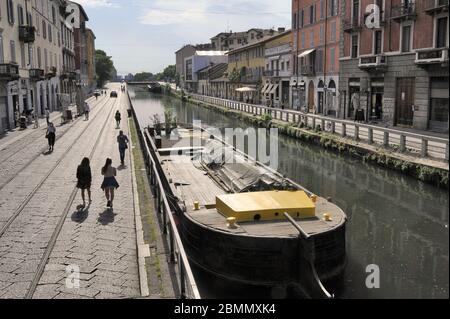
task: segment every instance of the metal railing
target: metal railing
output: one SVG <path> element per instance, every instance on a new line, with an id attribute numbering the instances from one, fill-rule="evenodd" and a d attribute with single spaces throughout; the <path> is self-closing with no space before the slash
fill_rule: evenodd
<path id="1" fill-rule="evenodd" d="M 419 154 L 423 157 L 430 157 L 441 160 L 449 161 L 449 139 L 425 135 L 389 128 L 347 120 L 306 113 L 300 111 L 271 108 L 263 106 L 196 94 L 189 94 L 195 100 L 252 114 L 257 115 L 270 114 L 273 119 L 291 123 L 303 123 L 305 127 L 309 127 L 314 130 L 320 126 L 321 130 L 334 134 L 338 134 L 343 137 L 350 137 L 357 141 L 363 141 L 370 145 L 378 144 L 385 147 L 397 147 L 399 152 L 404 152 L 408 151 Z"/>
<path id="2" fill-rule="evenodd" d="M 129 95 L 128 96 L 129 102 L 140 143 L 143 149 L 143 154 L 145 162 L 147 174 L 154 200 L 155 207 L 157 212 L 162 217 L 162 227 L 163 237 L 168 245 L 170 250 L 169 257 L 169 263 L 177 267 L 177 282 L 180 293 L 182 299 L 201 299 L 201 297 L 185 251 L 166 194 L 162 180 L 159 173 L 160 165 L 155 159 L 156 157 L 155 146 L 147 131 L 141 129 Z"/>

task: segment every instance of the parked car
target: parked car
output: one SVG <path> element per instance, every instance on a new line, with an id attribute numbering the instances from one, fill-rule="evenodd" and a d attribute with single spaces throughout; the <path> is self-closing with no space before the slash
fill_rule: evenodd
<path id="1" fill-rule="evenodd" d="M 115 91 L 111 91 L 110 96 L 112 99 L 114 97 L 115 98 L 119 97 L 118 96 L 117 92 Z"/>

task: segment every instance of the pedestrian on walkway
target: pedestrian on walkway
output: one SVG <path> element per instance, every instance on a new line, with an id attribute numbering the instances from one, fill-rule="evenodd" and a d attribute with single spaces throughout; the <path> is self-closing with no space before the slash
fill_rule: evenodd
<path id="1" fill-rule="evenodd" d="M 49 148 L 49 152 L 53 152 L 56 138 L 56 128 L 55 128 L 53 123 L 51 122 L 50 121 L 47 129 L 46 136 L 46 137 L 48 140 Z"/>
<path id="2" fill-rule="evenodd" d="M 107 207 L 111 208 L 112 210 L 113 206 L 114 194 L 114 190 L 118 188 L 120 186 L 119 185 L 115 177 L 117 174 L 117 169 L 112 166 L 112 161 L 109 157 L 106 161 L 105 165 L 102 169 L 101 172 L 104 177 L 104 178 L 103 182 L 101 186 L 102 190 L 104 190 L 106 199 L 107 199 Z"/>
<path id="3" fill-rule="evenodd" d="M 45 114 L 47 125 L 48 127 L 50 123 L 50 112 L 48 108 L 48 106 L 45 110 Z"/>
<path id="4" fill-rule="evenodd" d="M 81 189 L 81 194 L 83 202 L 83 207 L 87 206 L 86 205 L 85 196 L 85 191 L 87 190 L 89 202 L 90 205 L 92 201 L 91 198 L 91 188 L 92 178 L 89 158 L 85 157 L 80 164 L 77 169 L 77 173 L 76 176 L 78 180 L 77 184 L 77 188 Z"/>
<path id="5" fill-rule="evenodd" d="M 120 131 L 117 140 L 119 148 L 120 157 L 121 165 L 124 166 L 124 162 L 126 149 L 128 149 L 128 145 L 129 141 L 128 137 L 122 132 L 124 131 Z"/>
<path id="6" fill-rule="evenodd" d="M 119 129 L 120 128 L 121 116 L 120 112 L 117 110 L 115 115 L 116 125 L 116 129 Z"/>
<path id="7" fill-rule="evenodd" d="M 89 120 L 89 116 L 90 108 L 88 103 L 86 101 L 84 104 L 85 120 L 87 121 Z"/>
<path id="8" fill-rule="evenodd" d="M 39 119 L 36 113 L 34 113 L 34 127 L 35 129 L 39 128 Z"/>

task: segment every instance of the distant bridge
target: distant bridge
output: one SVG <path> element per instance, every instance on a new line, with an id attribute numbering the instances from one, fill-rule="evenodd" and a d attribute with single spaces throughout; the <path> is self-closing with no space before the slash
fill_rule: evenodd
<path id="1" fill-rule="evenodd" d="M 160 82 L 156 81 L 127 81 L 125 82 L 129 85 L 148 85 L 161 84 Z"/>

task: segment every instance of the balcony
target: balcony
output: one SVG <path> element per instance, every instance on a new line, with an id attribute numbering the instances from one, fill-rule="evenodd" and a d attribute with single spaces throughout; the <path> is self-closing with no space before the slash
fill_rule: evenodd
<path id="1" fill-rule="evenodd" d="M 368 56 L 360 57 L 358 67 L 362 70 L 369 72 L 380 72 L 378 71 L 384 72 L 387 68 L 387 58 L 383 55 L 374 55 L 372 56 Z"/>
<path id="2" fill-rule="evenodd" d="M 50 78 L 55 77 L 57 72 L 56 67 L 51 67 L 49 68 L 48 68 L 46 73 L 45 76 L 46 78 Z"/>
<path id="3" fill-rule="evenodd" d="M 443 12 L 448 12 L 449 8 L 449 0 L 425 0 L 424 3 L 425 12 L 429 15 L 433 15 L 442 13 Z"/>
<path id="4" fill-rule="evenodd" d="M 345 20 L 343 22 L 343 31 L 349 33 L 358 32 L 362 30 L 362 26 L 357 17 L 354 17 L 356 18 Z"/>
<path id="5" fill-rule="evenodd" d="M 407 3 L 401 4 L 403 5 L 393 7 L 391 13 L 391 19 L 399 23 L 403 21 L 411 20 L 415 20 L 417 15 L 415 3 L 409 2 Z"/>
<path id="6" fill-rule="evenodd" d="M 35 41 L 35 28 L 32 26 L 20 26 L 19 29 L 19 40 L 25 43 L 31 43 Z"/>
<path id="7" fill-rule="evenodd" d="M 280 70 L 267 70 L 265 71 L 264 71 L 263 75 L 267 77 L 276 77 L 280 76 L 279 73 L 280 75 Z"/>
<path id="8" fill-rule="evenodd" d="M 44 78 L 44 70 L 42 69 L 30 69 L 29 71 L 30 79 L 37 81 L 43 80 Z"/>
<path id="9" fill-rule="evenodd" d="M 300 71 L 301 75 L 307 76 L 311 76 L 315 75 L 315 70 L 314 65 L 303 65 L 300 67 Z"/>
<path id="10" fill-rule="evenodd" d="M 416 65 L 424 67 L 431 65 L 441 64 L 444 65 L 449 62 L 448 61 L 448 48 L 438 48 L 434 49 L 430 49 L 422 50 L 416 52 L 416 57 L 415 61 Z"/>
<path id="11" fill-rule="evenodd" d="M 3 63 L 1 64 L 0 65 L 0 80 L 11 81 L 15 80 L 19 78 L 19 68 L 17 64 L 9 63 Z"/>

